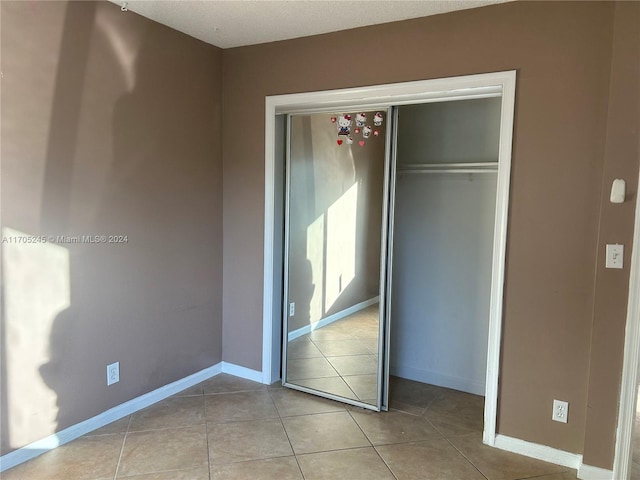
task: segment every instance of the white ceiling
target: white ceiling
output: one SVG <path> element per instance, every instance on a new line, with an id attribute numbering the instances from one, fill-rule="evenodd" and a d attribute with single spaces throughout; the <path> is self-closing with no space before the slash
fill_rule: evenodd
<path id="1" fill-rule="evenodd" d="M 221 48 L 227 48 L 282 40 L 425 16 L 505 2 L 509 0 L 328 0 L 127 0 L 127 6 L 129 10 Z M 125 0 L 109 0 L 121 6 Z"/>

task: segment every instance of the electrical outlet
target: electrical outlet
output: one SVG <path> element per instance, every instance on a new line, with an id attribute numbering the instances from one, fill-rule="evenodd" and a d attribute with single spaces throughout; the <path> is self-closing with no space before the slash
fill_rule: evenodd
<path id="1" fill-rule="evenodd" d="M 107 366 L 107 385 L 109 386 L 115 383 L 119 382 L 119 362 L 114 363 Z"/>
<path id="2" fill-rule="evenodd" d="M 552 420 L 559 422 L 566 423 L 568 422 L 568 415 L 569 403 L 565 401 L 557 400 L 553 400 L 553 407 Z"/>
<path id="3" fill-rule="evenodd" d="M 291 302 L 289 306 L 289 316 L 292 317 L 295 315 L 295 302 Z"/>

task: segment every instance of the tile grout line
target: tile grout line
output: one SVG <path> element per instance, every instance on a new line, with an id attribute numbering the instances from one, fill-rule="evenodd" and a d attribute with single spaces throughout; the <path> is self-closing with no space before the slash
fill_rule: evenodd
<path id="1" fill-rule="evenodd" d="M 428 417 L 424 414 L 426 412 L 423 412 L 423 414 L 420 415 L 421 418 L 428 422 L 431 426 L 437 433 L 441 435 L 442 438 L 447 439 L 447 438 L 443 432 L 435 425 L 434 425 Z"/>
<path id="2" fill-rule="evenodd" d="M 205 393 L 198 395 L 192 395 L 195 396 L 202 396 L 206 397 L 209 396 L 226 395 L 240 393 L 246 393 L 265 390 L 267 388 L 250 388 L 252 389 L 230 390 L 232 391 L 219 392 L 215 392 Z"/>
<path id="3" fill-rule="evenodd" d="M 488 480 L 489 480 L 487 476 L 465 455 L 457 448 L 443 432 L 434 425 L 429 418 L 427 414 L 429 408 L 436 400 L 435 398 L 430 401 L 428 405 L 424 408 L 420 417 L 426 421 L 441 437 L 443 439 L 456 451 L 483 477 Z"/>
<path id="4" fill-rule="evenodd" d="M 349 409 L 347 409 L 348 414 L 369 442 L 374 451 L 386 467 L 394 479 L 399 480 L 395 474 L 387 463 L 382 457 L 376 448 L 373 442 L 352 415 L 352 411 Z M 380 414 L 384 412 L 382 412 L 376 412 Z"/>
<path id="5" fill-rule="evenodd" d="M 202 403 L 203 413 L 205 424 L 205 437 L 206 441 L 207 463 L 207 477 L 211 480 L 211 471 L 210 450 L 208 432 L 208 424 L 206 414 L 206 400 L 204 394 L 204 390 L 203 388 Z"/>
<path id="6" fill-rule="evenodd" d="M 356 425 L 361 432 L 365 437 L 369 443 L 371 447 L 374 447 L 372 440 L 369 437 L 359 424 L 354 417 L 353 418 L 352 411 L 348 408 L 344 409 L 346 410 L 352 420 Z M 376 413 L 380 413 L 382 412 L 378 412 Z"/>
<path id="7" fill-rule="evenodd" d="M 394 479 L 398 480 L 398 478 L 393 471 L 389 465 L 385 460 L 377 449 L 376 446 L 373 446 L 374 450 L 378 456 L 382 461 L 391 473 L 394 478 Z"/>
<path id="8" fill-rule="evenodd" d="M 195 426 L 202 425 L 206 423 L 206 419 L 203 419 L 202 423 L 184 424 L 166 427 L 154 428 L 150 428 L 142 430 L 137 430 L 129 431 L 128 433 L 134 434 L 152 432 L 171 430 L 184 429 L 189 428 Z M 230 422 L 223 422 L 226 423 L 235 423 L 235 420 Z M 220 422 L 210 422 L 218 424 Z"/>
<path id="9" fill-rule="evenodd" d="M 312 451 L 296 454 L 298 456 L 302 456 L 317 455 L 330 453 L 343 452 L 355 450 L 359 450 L 371 448 L 376 448 L 372 446 L 366 447 L 368 446 L 352 446 L 354 447 L 339 448 L 326 450 L 316 451 Z"/>
<path id="10" fill-rule="evenodd" d="M 282 428 L 288 441 L 295 461 L 301 476 L 302 480 L 305 480 L 304 473 L 303 473 L 296 453 L 294 448 L 292 444 L 288 433 L 284 425 L 283 419 L 281 415 L 277 405 L 269 388 L 267 388 L 268 393 L 271 400 L 276 410 Z"/>
<path id="11" fill-rule="evenodd" d="M 116 480 L 118 475 L 118 473 L 124 450 L 125 445 L 129 431 L 130 426 L 132 422 L 133 416 L 133 414 L 131 414 L 128 419 L 127 428 L 124 435 L 120 451 L 114 475 L 114 480 Z"/>
<path id="12" fill-rule="evenodd" d="M 443 436 L 448 443 L 470 464 L 486 479 L 489 480 L 489 477 L 482 472 L 475 464 L 475 463 L 470 460 L 460 449 L 453 444 L 449 438 Z M 471 435 L 473 434 L 468 434 Z"/>

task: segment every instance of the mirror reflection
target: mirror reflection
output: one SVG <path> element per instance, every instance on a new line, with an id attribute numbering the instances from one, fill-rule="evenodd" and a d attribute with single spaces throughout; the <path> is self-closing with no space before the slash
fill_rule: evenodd
<path id="1" fill-rule="evenodd" d="M 378 354 L 380 322 L 379 307 L 381 245 L 385 151 L 385 114 L 373 111 L 329 114 L 295 115 L 290 117 L 289 148 L 288 236 L 288 271 L 286 317 L 286 383 L 373 405 L 377 403 L 379 360 Z"/>
<path id="2" fill-rule="evenodd" d="M 638 395 L 636 401 L 636 405 L 635 420 L 633 430 L 632 446 L 631 457 L 630 480 L 640 480 L 640 384 L 636 387 L 638 390 Z"/>
<path id="3" fill-rule="evenodd" d="M 375 404 L 377 399 L 378 339 L 378 308 L 377 304 L 335 322 L 289 342 L 288 353 L 287 380 L 291 383 L 330 393 L 342 397 L 361 401 L 365 403 Z"/>

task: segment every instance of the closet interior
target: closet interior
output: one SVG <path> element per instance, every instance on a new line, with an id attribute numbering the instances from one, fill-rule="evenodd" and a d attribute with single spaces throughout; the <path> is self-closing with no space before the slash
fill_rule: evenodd
<path id="1" fill-rule="evenodd" d="M 500 118 L 500 97 L 398 106 L 396 171 L 393 236 L 393 274 L 391 287 L 390 346 L 390 373 L 400 377 L 481 395 L 485 392 L 493 239 L 494 233 Z"/>

